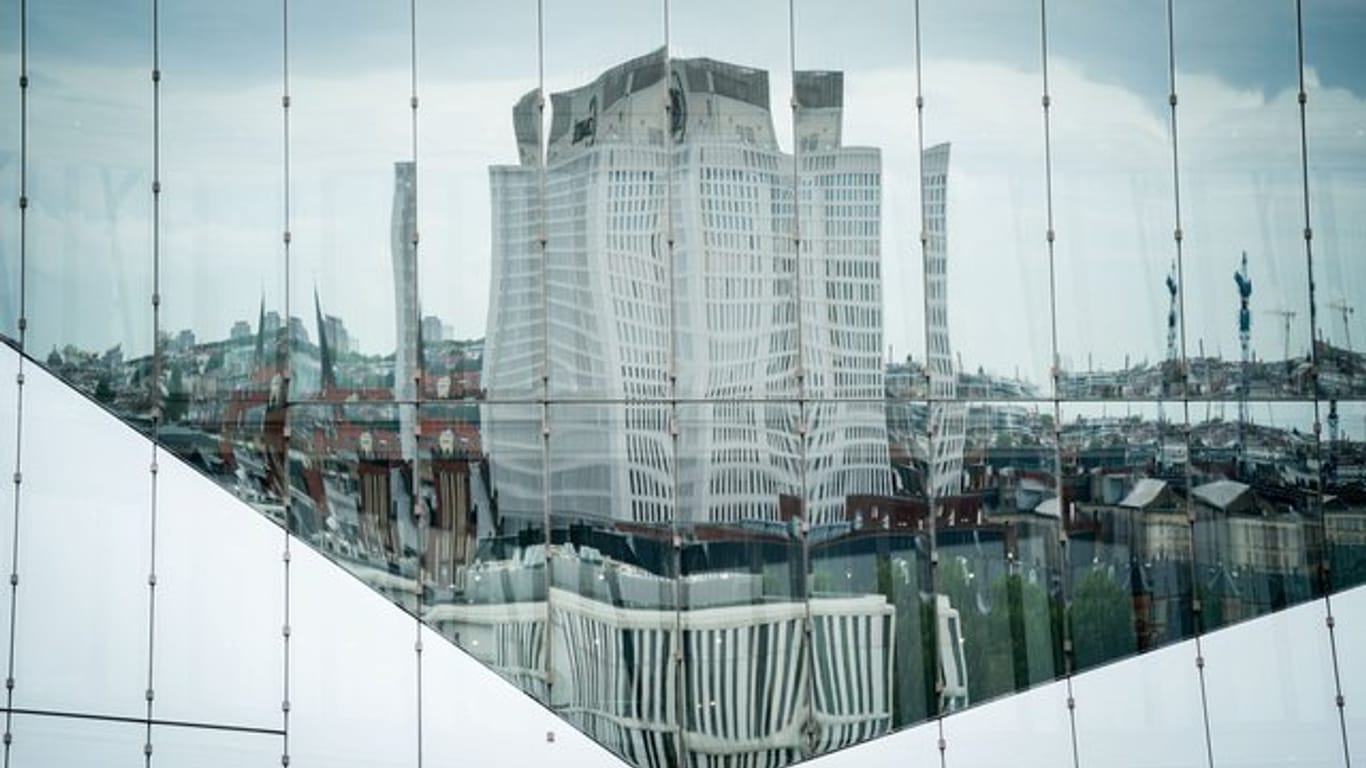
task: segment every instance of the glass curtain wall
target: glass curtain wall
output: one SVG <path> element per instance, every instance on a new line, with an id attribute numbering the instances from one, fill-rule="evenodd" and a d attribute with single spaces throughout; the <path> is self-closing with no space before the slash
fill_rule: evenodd
<path id="1" fill-rule="evenodd" d="M 147 721 L 136 743 L 159 740 L 158 719 L 241 725 L 243 756 L 295 729 L 326 758 L 319 713 L 291 715 L 289 685 L 311 679 L 302 709 L 360 690 L 333 669 L 368 646 L 416 650 L 385 660 L 384 714 L 395 734 L 422 720 L 420 684 L 423 642 L 449 642 L 632 765 L 791 764 L 933 720 L 943 740 L 972 726 L 951 713 L 1028 690 L 1005 710 L 1013 727 L 1045 729 L 1040 754 L 1106 755 L 1110 739 L 1179 720 L 1181 745 L 1215 756 L 1257 717 L 1236 707 L 1240 680 L 1217 666 L 1222 628 L 1285 610 L 1322 618 L 1298 671 L 1321 691 L 1337 685 L 1333 597 L 1366 578 L 1366 318 L 1365 207 L 1366 13 L 1348 3 L 1096 5 L 1078 0 L 734 3 L 525 0 L 476 9 L 425 0 L 332 3 L 262 0 L 233 5 L 0 1 L 0 62 L 8 87 L 0 132 L 0 338 L 22 354 L 1 390 L 6 487 L 0 543 L 9 572 L 66 592 L 66 611 L 40 611 L 11 578 L 11 662 L 49 685 L 12 685 L 6 705 L 51 740 L 38 709 Z M 203 705 L 188 674 L 215 651 L 215 628 L 250 621 L 250 605 L 282 626 L 246 641 L 280 668 Z M 223 610 L 191 631 L 154 617 L 192 612 L 200 573 L 179 548 L 221 535 L 223 563 L 259 562 Z M 403 611 L 324 653 L 325 639 L 291 634 L 296 617 L 347 636 L 345 608 L 315 601 L 335 564 Z M 103 454 L 93 446 L 123 438 L 92 410 L 64 412 L 20 371 L 37 364 L 156 442 L 144 453 Z M 63 432 L 104 506 L 81 505 L 62 468 L 29 465 L 34 430 Z M 1150 651 L 1180 684 L 1073 674 Z M 1336 701 L 1285 702 L 1280 717 L 1331 741 Z M 116 610 L 133 618 L 81 650 L 42 642 Z M 247 525 L 224 504 L 192 508 L 197 471 L 259 512 Z M 1149 719 L 1126 720 L 1105 688 L 1139 689 Z M 1302 644 L 1285 636 L 1256 649 L 1267 664 Z M 419 738 L 374 757 L 402 764 L 422 745 Z M 128 734 L 113 726 L 81 737 L 112 746 Z M 62 529 L 29 509 L 64 510 Z"/>

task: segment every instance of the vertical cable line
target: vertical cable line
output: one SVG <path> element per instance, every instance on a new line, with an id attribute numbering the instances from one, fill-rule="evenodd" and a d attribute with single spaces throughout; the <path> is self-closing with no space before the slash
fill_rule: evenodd
<path id="1" fill-rule="evenodd" d="M 160 425 L 164 415 L 164 399 L 162 395 L 162 379 L 165 350 L 161 343 L 160 246 L 161 225 L 160 220 L 160 86 L 161 76 L 159 42 L 159 0 L 151 0 L 152 48 L 152 218 L 152 266 L 153 282 L 151 299 L 153 342 L 153 372 L 151 385 L 152 435 L 149 471 L 150 494 L 148 597 L 147 665 L 145 699 L 146 715 L 144 754 L 145 766 L 151 766 L 153 752 L 152 727 L 155 693 L 154 680 L 156 606 L 156 555 L 158 496 L 158 445 Z"/>
<path id="2" fill-rule="evenodd" d="M 288 325 L 291 263 L 291 198 L 289 36 L 289 0 L 281 0 L 282 86 L 282 152 L 283 232 L 282 241 L 284 300 L 286 326 Z M 284 512 L 282 564 L 283 562 L 283 620 L 281 629 L 282 643 L 282 695 L 281 702 L 282 732 L 280 761 L 282 768 L 288 768 L 290 761 L 289 749 L 291 646 L 291 538 L 289 529 L 291 504 L 287 478 L 283 488 L 278 488 Z M 286 340 L 286 353 L 282 362 L 279 353 L 279 338 L 271 340 L 276 365 L 282 365 L 282 393 L 284 412 L 283 438 L 287 457 L 289 433 L 289 409 L 290 351 L 292 344 Z"/>
<path id="3" fill-rule="evenodd" d="M 924 329 L 926 354 L 932 347 L 931 312 L 929 299 L 930 273 L 928 246 L 928 216 L 924 178 L 924 108 L 920 0 L 915 0 L 913 37 L 915 54 L 917 171 L 920 194 L 920 221 L 919 238 L 922 267 Z M 927 448 L 925 494 L 926 512 L 930 550 L 930 576 L 932 619 L 931 636 L 937 638 L 939 618 L 938 607 L 938 552 L 936 538 L 936 508 L 934 490 L 929 479 L 933 471 L 935 440 L 933 410 L 936 397 L 931 382 L 931 372 L 927 355 L 925 364 L 926 420 L 926 444 Z M 937 721 L 939 755 L 941 768 L 946 764 L 946 744 L 943 734 L 943 711 L 941 696 L 946 684 L 939 655 L 938 639 L 930 641 L 929 661 L 934 679 L 934 715 Z"/>
<path id="4" fill-rule="evenodd" d="M 1302 0 L 1295 0 L 1297 45 L 1300 164 L 1304 228 L 1303 232 L 1308 283 L 1311 363 L 1313 394 L 1313 434 L 1315 459 L 1318 466 L 1318 484 L 1313 497 L 1315 517 L 1321 526 L 1325 525 L 1322 501 L 1327 479 L 1322 458 L 1320 395 L 1318 353 L 1315 342 L 1317 337 L 1315 294 L 1307 142 L 1307 95 L 1304 73 L 1305 67 Z M 1334 690 L 1345 766 L 1351 768 L 1351 758 L 1348 732 L 1345 716 L 1345 699 L 1342 690 L 1335 626 L 1331 597 L 1333 584 L 1331 566 L 1326 547 L 1331 546 L 1325 537 L 1325 549 L 1321 550 L 1319 566 L 1320 586 L 1324 594 L 1325 618 L 1333 667 Z"/>
<path id="5" fill-rule="evenodd" d="M 682 561 L 682 528 L 679 518 L 679 423 L 677 381 L 679 369 L 678 360 L 676 290 L 675 235 L 673 227 L 673 125 L 674 117 L 672 96 L 671 9 L 670 0 L 662 0 L 664 45 L 664 84 L 662 91 L 665 124 L 663 157 L 664 161 L 663 191 L 664 195 L 663 221 L 667 278 L 669 339 L 667 369 L 668 428 L 670 435 L 670 454 L 668 458 L 671 484 L 671 511 L 670 518 L 672 551 L 671 578 L 674 618 L 671 653 L 673 660 L 673 716 L 675 727 L 674 762 L 686 763 L 684 715 L 686 673 L 682 643 L 683 629 L 681 597 Z"/>
<path id="6" fill-rule="evenodd" d="M 546 615 L 544 651 L 544 664 L 546 707 L 552 707 L 551 691 L 554 683 L 551 591 L 553 582 L 550 576 L 552 549 L 550 438 L 551 434 L 549 381 L 550 377 L 548 272 L 547 161 L 548 147 L 545 134 L 544 19 L 544 0 L 537 0 L 537 102 L 538 162 L 537 172 L 539 220 L 537 238 L 540 260 L 540 289 L 542 345 L 542 356 L 540 378 L 542 489 L 545 564 L 547 576 Z"/>
<path id="7" fill-rule="evenodd" d="M 1167 0 L 1166 10 L 1168 54 L 1169 116 L 1171 135 L 1171 147 L 1174 212 L 1174 241 L 1178 288 L 1177 298 L 1180 333 L 1180 385 L 1183 419 L 1185 506 L 1189 537 L 1190 577 L 1192 596 L 1191 610 L 1202 718 L 1205 737 L 1207 765 L 1213 768 L 1214 762 L 1209 720 L 1202 644 L 1203 622 L 1202 598 L 1199 591 L 1199 578 L 1195 539 L 1196 515 L 1192 493 L 1190 395 L 1190 382 L 1185 311 L 1186 284 L 1184 278 L 1183 239 L 1181 212 L 1176 70 L 1173 0 Z"/>
<path id="8" fill-rule="evenodd" d="M 19 300 L 18 331 L 19 351 L 16 381 L 15 456 L 12 479 L 14 486 L 12 536 L 10 552 L 8 652 L 5 683 L 6 693 L 5 721 L 3 737 L 3 767 L 9 768 L 12 738 L 12 717 L 15 665 L 16 611 L 19 579 L 18 568 L 20 501 L 22 477 L 24 354 L 27 320 L 26 316 L 27 196 L 28 87 L 27 40 L 27 0 L 20 0 L 20 70 L 18 79 L 20 103 L 19 243 Z"/>
<path id="9" fill-rule="evenodd" d="M 811 549 L 809 532 L 811 528 L 807 464 L 808 436 L 805 358 L 804 351 L 805 344 L 803 288 L 803 241 L 801 227 L 801 158 L 800 125 L 801 107 L 796 86 L 797 70 L 796 59 L 795 0 L 788 0 L 790 99 L 792 126 L 792 206 L 791 215 L 796 339 L 797 423 L 799 484 L 801 494 L 799 531 L 801 555 L 798 565 L 801 569 L 801 594 L 794 596 L 802 601 L 803 650 L 800 661 L 804 674 L 805 719 L 800 747 L 803 759 L 814 755 L 819 728 L 815 718 L 815 689 L 816 681 L 813 642 L 814 638 L 809 582 Z"/>
<path id="10" fill-rule="evenodd" d="M 414 642 L 416 682 L 416 748 L 417 768 L 423 767 L 422 651 L 422 602 L 428 540 L 430 536 L 430 520 L 422 499 L 421 462 L 421 402 L 425 368 L 424 353 L 420 353 L 414 358 L 414 403 L 407 406 L 414 409 L 414 452 L 411 466 L 413 495 L 412 510 L 419 532 L 419 546 L 414 623 Z M 412 175 L 413 228 L 412 233 L 414 294 L 419 298 L 412 307 L 414 327 L 421 338 L 421 318 L 420 293 L 417 289 L 419 273 L 418 187 L 418 124 L 416 0 L 409 0 L 410 70 L 410 149 L 413 168 Z"/>
<path id="11" fill-rule="evenodd" d="M 1051 370 L 1053 421 L 1055 492 L 1059 505 L 1059 521 L 1058 544 L 1060 560 L 1060 598 L 1063 608 L 1063 618 L 1060 629 L 1063 654 L 1063 673 L 1066 687 L 1069 730 L 1074 768 L 1079 768 L 1074 698 L 1072 679 L 1075 658 L 1071 632 L 1069 602 L 1069 540 L 1067 527 L 1070 519 L 1063 480 L 1061 452 L 1061 415 L 1060 380 L 1061 372 L 1058 335 L 1056 268 L 1051 132 L 1051 96 L 1049 82 L 1049 69 L 1047 0 L 1039 0 L 1040 18 L 1041 68 L 1043 92 L 1041 99 L 1043 122 L 1046 222 L 1047 226 L 1045 237 L 1048 253 L 1051 345 Z"/>

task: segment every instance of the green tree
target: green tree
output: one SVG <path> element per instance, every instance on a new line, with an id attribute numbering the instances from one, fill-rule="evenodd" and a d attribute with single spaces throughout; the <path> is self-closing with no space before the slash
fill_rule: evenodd
<path id="1" fill-rule="evenodd" d="M 1103 570 L 1095 569 L 1087 573 L 1075 588 L 1071 604 L 1071 625 L 1076 667 L 1083 669 L 1136 653 L 1136 643 L 1133 604 L 1130 595 Z"/>

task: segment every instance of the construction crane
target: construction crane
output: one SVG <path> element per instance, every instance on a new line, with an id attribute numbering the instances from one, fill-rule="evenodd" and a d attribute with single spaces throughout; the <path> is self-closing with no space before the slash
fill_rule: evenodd
<path id="1" fill-rule="evenodd" d="M 1355 307 L 1348 305 L 1344 299 L 1340 298 L 1330 303 L 1330 308 L 1339 311 L 1343 324 L 1345 345 L 1348 352 L 1352 352 L 1352 347 L 1350 335 L 1350 317 L 1355 313 Z"/>
<path id="2" fill-rule="evenodd" d="M 1265 314 L 1278 316 L 1282 318 L 1283 324 L 1283 347 L 1284 345 L 1283 359 L 1288 362 L 1291 358 L 1290 353 L 1290 332 L 1292 319 L 1297 316 L 1298 312 L 1293 310 L 1281 309 L 1279 310 L 1264 310 Z"/>
<path id="3" fill-rule="evenodd" d="M 1253 288 L 1248 269 L 1246 250 L 1243 251 L 1239 270 L 1235 272 L 1234 279 L 1238 289 L 1240 304 L 1238 323 L 1241 352 L 1241 378 L 1239 387 L 1238 412 L 1237 468 L 1241 470 L 1243 461 L 1248 413 L 1250 350 L 1252 320 L 1249 306 Z"/>

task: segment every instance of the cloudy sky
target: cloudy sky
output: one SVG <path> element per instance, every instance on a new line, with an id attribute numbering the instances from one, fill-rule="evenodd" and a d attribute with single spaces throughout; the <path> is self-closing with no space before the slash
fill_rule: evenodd
<path id="1" fill-rule="evenodd" d="M 1175 254 L 1165 2 L 1048 1 L 1058 334 L 1064 366 L 1110 368 L 1164 355 L 1167 297 L 1163 281 Z M 64 343 L 145 351 L 151 339 L 151 29 L 145 2 L 120 0 L 97 4 L 46 2 L 30 8 L 29 311 L 34 348 Z M 1246 250 L 1254 282 L 1254 344 L 1257 357 L 1280 358 L 1287 344 L 1279 311 L 1292 311 L 1288 348 L 1303 353 L 1309 343 L 1293 5 L 1226 1 L 1178 9 L 1175 24 L 1188 347 L 1237 358 L 1237 294 L 1231 275 Z M 1051 349 L 1039 6 L 1011 0 L 923 0 L 920 20 L 926 144 L 953 142 L 949 184 L 950 318 L 953 344 L 966 366 L 1045 382 Z M 258 304 L 284 309 L 280 3 L 243 0 L 229 4 L 166 4 L 161 19 L 162 115 L 161 285 L 166 329 L 192 328 L 203 339 L 222 338 L 236 319 L 255 320 Z M 341 315 L 365 352 L 392 350 L 394 315 L 389 239 L 393 162 L 413 157 L 409 99 L 412 74 L 408 1 L 290 2 L 292 313 L 309 316 L 315 285 L 327 312 Z M 846 72 L 845 142 L 882 149 L 885 342 L 896 356 L 923 356 L 915 113 L 915 8 L 910 2 L 797 0 L 791 37 L 787 2 L 678 2 L 670 8 L 670 43 L 676 56 L 708 56 L 770 70 L 777 133 L 786 138 L 791 39 L 797 67 Z M 425 313 L 440 315 L 459 337 L 483 336 L 488 303 L 489 239 L 488 165 L 516 162 L 510 106 L 537 81 L 536 3 L 454 4 L 418 0 L 416 29 L 421 297 Z M 1366 9 L 1348 0 L 1316 0 L 1305 5 L 1311 201 L 1321 329 L 1336 342 L 1344 336 L 1341 316 L 1326 309 L 1337 298 L 1356 305 L 1353 345 L 1366 341 L 1366 117 Z M 662 3 L 546 0 L 544 67 L 548 90 L 570 88 L 665 42 Z M 0 322 L 12 329 L 17 301 L 17 218 L 12 204 L 0 212 Z M 9 200 L 17 187 L 17 89 L 10 88 L 0 129 L 0 178 Z M 0 0 L 0 69 L 17 73 L 17 0 Z"/>

